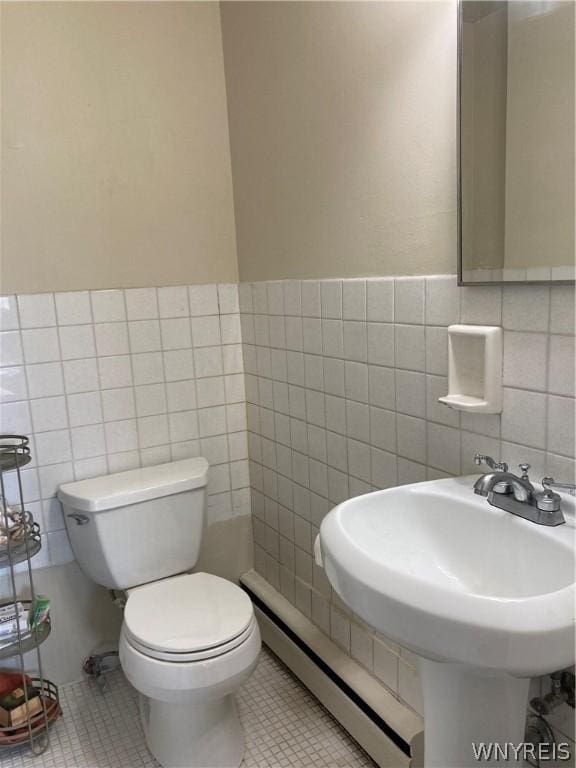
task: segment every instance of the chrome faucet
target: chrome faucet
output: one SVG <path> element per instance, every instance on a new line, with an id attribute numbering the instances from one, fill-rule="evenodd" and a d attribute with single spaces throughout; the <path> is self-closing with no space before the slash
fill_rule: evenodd
<path id="1" fill-rule="evenodd" d="M 522 475 L 518 476 L 508 471 L 508 465 L 504 462 L 497 462 L 489 456 L 476 454 L 474 461 L 476 465 L 486 464 L 495 471 L 482 475 L 474 484 L 474 492 L 479 495 L 487 497 L 488 502 L 492 505 L 540 525 L 555 526 L 566 522 L 561 510 L 561 499 L 560 495 L 552 491 L 551 487 L 560 487 L 568 490 L 576 488 L 569 484 L 555 483 L 554 479 L 546 476 L 542 481 L 544 492 L 537 492 L 529 478 L 528 471 L 531 465 L 524 463 L 519 465 Z"/>

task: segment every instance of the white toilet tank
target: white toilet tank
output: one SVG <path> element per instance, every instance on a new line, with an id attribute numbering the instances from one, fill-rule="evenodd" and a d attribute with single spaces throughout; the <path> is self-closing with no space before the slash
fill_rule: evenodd
<path id="1" fill-rule="evenodd" d="M 203 457 L 184 460 L 65 484 L 58 491 L 73 552 L 81 568 L 94 582 L 112 589 L 126 589 L 191 570 L 198 560 L 205 520 L 208 462 Z"/>

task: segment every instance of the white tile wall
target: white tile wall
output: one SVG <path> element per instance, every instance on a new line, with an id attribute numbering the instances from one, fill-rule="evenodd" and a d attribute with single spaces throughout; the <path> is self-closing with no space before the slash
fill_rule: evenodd
<path id="1" fill-rule="evenodd" d="M 335 503 L 365 491 L 454 474 L 479 472 L 472 462 L 476 451 L 489 453 L 514 465 L 526 459 L 533 466 L 532 475 L 538 481 L 546 472 L 569 481 L 574 479 L 574 287 L 490 286 L 458 288 L 453 276 L 340 280 L 241 284 L 239 293 L 244 352 L 256 568 L 270 583 L 403 700 L 416 709 L 422 708 L 415 658 L 389 640 L 373 633 L 345 607 L 332 591 L 323 572 L 313 564 L 311 545 L 323 517 Z M 504 409 L 502 415 L 465 415 L 439 404 L 438 397 L 447 392 L 447 325 L 458 322 L 504 325 Z"/>
<path id="2" fill-rule="evenodd" d="M 35 565 L 64 562 L 71 557 L 55 492 L 60 482 L 201 454 L 210 460 L 209 515 L 213 521 L 248 512 L 252 501 L 256 568 L 299 609 L 410 706 L 422 710 L 415 658 L 391 641 L 370 631 L 333 593 L 323 571 L 313 564 L 312 545 L 323 516 L 340 500 L 371 490 L 453 474 L 478 472 L 471 459 L 478 450 L 514 463 L 529 461 L 537 480 L 546 472 L 566 481 L 574 477 L 574 288 L 569 286 L 485 286 L 458 288 L 452 276 L 437 276 L 165 287 L 0 297 L 0 431 L 31 433 L 34 461 L 24 472 L 24 490 L 31 512 L 42 522 L 46 544 Z M 447 324 L 458 322 L 504 325 L 504 409 L 502 415 L 469 415 L 447 409 L 436 401 L 447 389 Z"/>
<path id="3" fill-rule="evenodd" d="M 43 551 L 32 562 L 37 567 L 65 562 L 72 559 L 59 504 L 54 497 L 59 483 L 202 454 L 210 461 L 208 508 L 209 521 L 249 513 L 248 446 L 238 292 L 238 285 L 228 284 L 25 295 L 0 297 L 0 431 L 30 434 L 33 462 L 23 472 L 25 497 L 30 510 L 41 525 L 44 537 Z M 16 493 L 13 478 L 7 477 L 7 497 Z"/>

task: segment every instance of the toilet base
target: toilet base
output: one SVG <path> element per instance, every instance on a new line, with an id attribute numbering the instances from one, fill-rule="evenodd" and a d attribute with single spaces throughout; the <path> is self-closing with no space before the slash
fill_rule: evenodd
<path id="1" fill-rule="evenodd" d="M 233 694 L 200 704 L 178 703 L 170 703 L 148 698 L 140 693 L 140 711 L 147 747 L 163 768 L 238 768 L 244 755 L 244 738 Z"/>

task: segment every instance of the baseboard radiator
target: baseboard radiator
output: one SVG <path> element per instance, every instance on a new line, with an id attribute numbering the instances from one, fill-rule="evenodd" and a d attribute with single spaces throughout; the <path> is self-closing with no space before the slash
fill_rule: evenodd
<path id="1" fill-rule="evenodd" d="M 422 765 L 423 737 L 423 719 L 398 700 L 360 665 L 343 652 L 310 621 L 264 579 L 253 570 L 241 577 L 240 584 L 252 599 L 264 642 L 301 681 L 381 768 L 417 768 Z"/>

